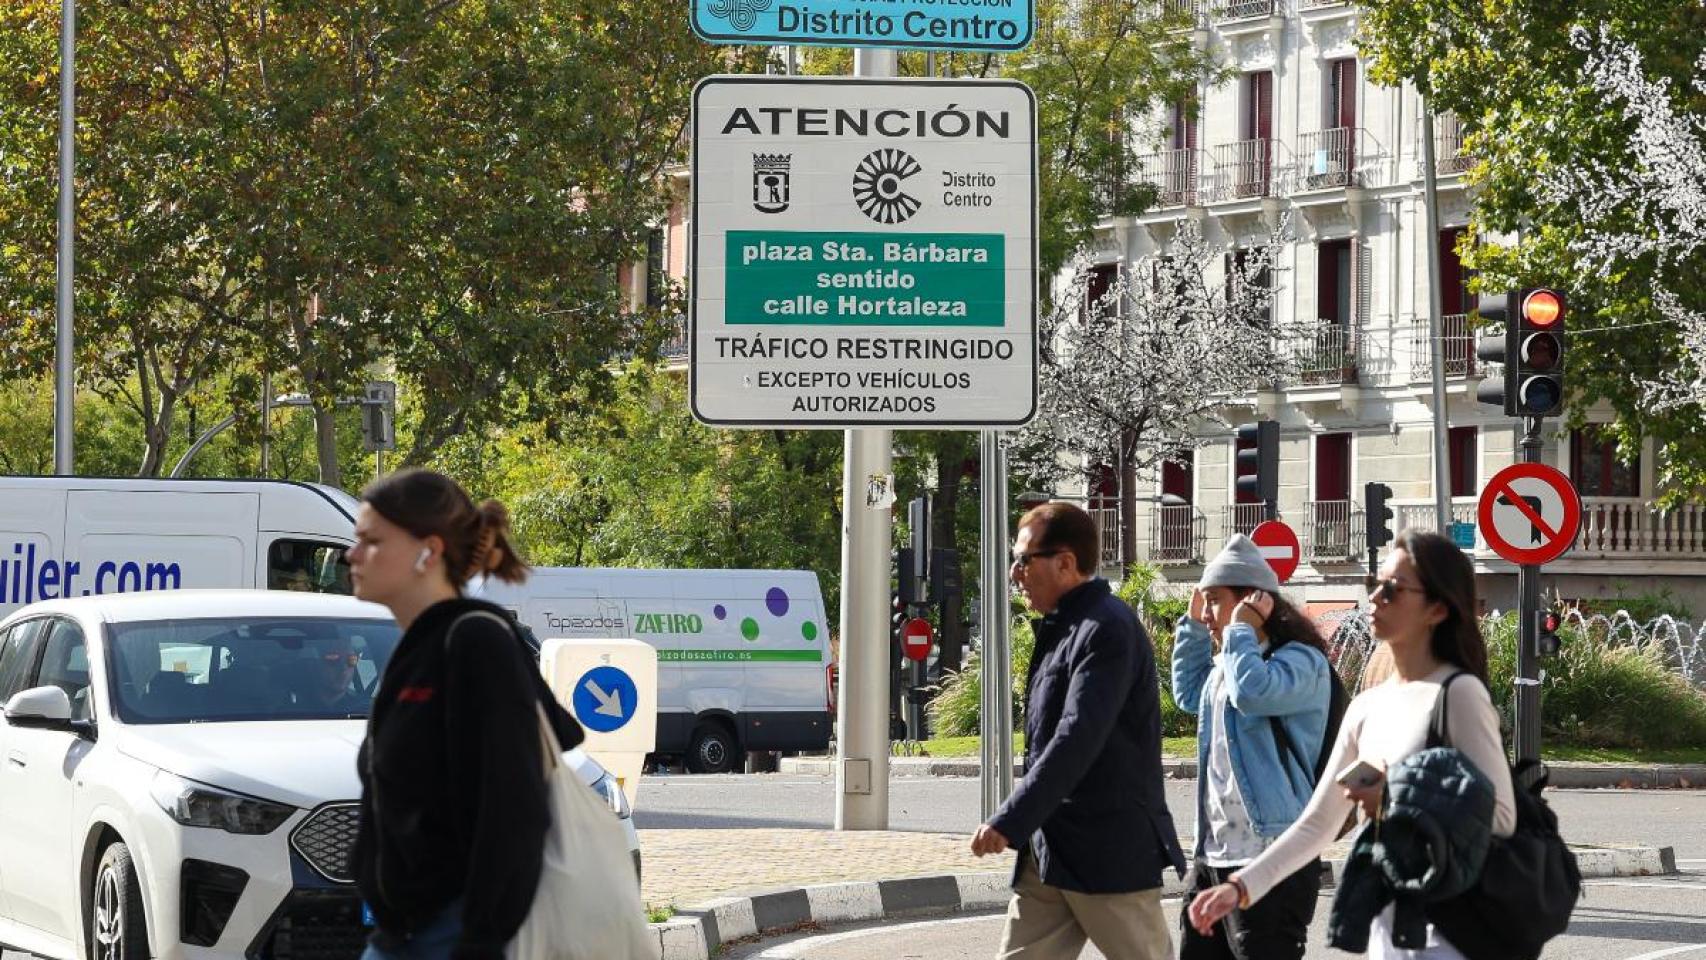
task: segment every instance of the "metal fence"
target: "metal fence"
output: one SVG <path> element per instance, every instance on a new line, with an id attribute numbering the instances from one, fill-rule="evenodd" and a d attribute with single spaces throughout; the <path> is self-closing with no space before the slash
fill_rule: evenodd
<path id="1" fill-rule="evenodd" d="M 1222 539 L 1227 538 L 1235 534 L 1249 534 L 1261 523 L 1267 519 L 1267 509 L 1265 504 L 1238 503 L 1229 505 L 1223 517 L 1222 530 Z"/>
<path id="2" fill-rule="evenodd" d="M 1329 501 L 1306 501 L 1305 506 L 1305 553 L 1310 562 L 1355 562 L 1362 553 L 1364 536 L 1363 531 L 1364 513 L 1360 505 L 1352 500 L 1333 500 Z"/>
<path id="3" fill-rule="evenodd" d="M 1196 205 L 1199 201 L 1201 174 L 1201 150 L 1180 148 L 1168 150 L 1140 158 L 1137 162 L 1137 176 L 1139 181 L 1153 185 L 1157 192 L 1157 204 L 1162 207 L 1188 205 Z"/>
<path id="4" fill-rule="evenodd" d="M 1332 189 L 1363 185 L 1358 167 L 1359 149 L 1364 139 L 1364 131 L 1360 128 L 1337 127 L 1301 134 L 1298 140 L 1296 181 L 1300 190 Z"/>
<path id="5" fill-rule="evenodd" d="M 1476 360 L 1474 346 L 1474 336 L 1469 329 L 1467 313 L 1443 315 L 1441 324 L 1445 375 L 1449 378 L 1462 378 L 1476 373 Z M 1412 357 L 1412 380 L 1427 380 L 1431 378 L 1432 357 L 1429 325 L 1426 320 L 1418 320 L 1413 324 L 1411 341 Z"/>
<path id="6" fill-rule="evenodd" d="M 1203 561 L 1207 521 L 1206 516 L 1192 504 L 1171 506 L 1165 505 L 1156 507 L 1151 529 L 1149 561 L 1160 564 L 1194 564 Z"/>
<path id="7" fill-rule="evenodd" d="M 1435 134 L 1435 160 L 1438 175 L 1453 175 L 1465 172 L 1474 164 L 1475 158 L 1466 151 L 1464 131 L 1460 120 L 1455 114 L 1443 113 L 1435 116 L 1434 122 Z"/>

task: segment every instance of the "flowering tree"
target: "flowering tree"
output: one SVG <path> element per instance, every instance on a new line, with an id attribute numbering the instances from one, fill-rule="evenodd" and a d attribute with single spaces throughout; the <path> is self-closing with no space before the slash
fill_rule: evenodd
<path id="1" fill-rule="evenodd" d="M 1070 280 L 1042 321 L 1039 415 L 1014 446 L 1015 465 L 1033 478 L 1050 482 L 1075 473 L 1088 477 L 1110 467 L 1120 472 L 1123 559 L 1131 559 L 1130 533 L 1135 517 L 1135 477 L 1167 461 L 1180 459 L 1201 442 L 1198 435 L 1208 423 L 1226 423 L 1223 411 L 1228 402 L 1288 374 L 1294 363 L 1275 345 L 1289 334 L 1272 321 L 1273 273 L 1283 234 L 1275 230 L 1262 244 L 1233 255 L 1206 241 L 1195 221 L 1183 220 L 1162 255 L 1139 260 L 1102 290 L 1093 289 L 1090 263 L 1080 255 Z"/>
<path id="2" fill-rule="evenodd" d="M 1596 34 L 1579 27 L 1572 31 L 1571 43 L 1587 55 L 1586 74 L 1608 104 L 1618 107 L 1633 129 L 1626 156 L 1552 170 L 1540 183 L 1540 196 L 1548 203 L 1574 210 L 1584 229 L 1569 245 L 1585 270 L 1608 273 L 1623 270 L 1631 263 L 1651 263 L 1654 307 L 1679 329 L 1681 364 L 1675 369 L 1637 379 L 1651 410 L 1666 411 L 1692 407 L 1696 416 L 1706 409 L 1706 313 L 1678 282 L 1681 274 L 1695 275 L 1706 252 L 1706 120 L 1678 108 L 1669 79 L 1648 77 L 1640 51 L 1602 26 Z M 1694 93 L 1706 96 L 1706 52 L 1695 61 Z"/>

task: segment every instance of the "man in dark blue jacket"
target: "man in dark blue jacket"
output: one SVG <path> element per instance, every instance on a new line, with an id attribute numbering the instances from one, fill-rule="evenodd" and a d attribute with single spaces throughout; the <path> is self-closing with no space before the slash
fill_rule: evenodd
<path id="1" fill-rule="evenodd" d="M 1173 945 L 1159 899 L 1164 866 L 1183 874 L 1184 859 L 1165 799 L 1161 775 L 1159 686 L 1153 648 L 1132 610 L 1096 575 L 1101 543 L 1092 516 L 1074 505 L 1049 502 L 1023 516 L 1013 548 L 1012 579 L 1040 618 L 1032 622 L 1036 643 L 1026 683 L 1026 775 L 996 815 L 978 830 L 971 847 L 978 856 L 1017 847 L 1013 894 L 999 956 L 1005 960 L 1071 960 L 1089 939 L 1108 957 L 1130 960 L 1171 957 Z"/>

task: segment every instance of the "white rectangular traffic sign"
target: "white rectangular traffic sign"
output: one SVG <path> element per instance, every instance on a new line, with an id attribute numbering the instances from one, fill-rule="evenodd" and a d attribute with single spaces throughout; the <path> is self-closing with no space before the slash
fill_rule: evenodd
<path id="1" fill-rule="evenodd" d="M 1030 89 L 1013 81 L 728 76 L 707 78 L 695 90 L 692 126 L 691 393 L 693 414 L 708 424 L 727 426 L 950 428 L 1014 427 L 1030 421 L 1036 408 L 1036 106 Z"/>

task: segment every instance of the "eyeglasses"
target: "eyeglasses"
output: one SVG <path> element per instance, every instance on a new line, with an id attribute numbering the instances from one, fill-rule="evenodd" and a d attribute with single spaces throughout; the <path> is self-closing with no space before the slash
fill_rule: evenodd
<path id="1" fill-rule="evenodd" d="M 324 653 L 321 658 L 324 664 L 328 666 L 344 666 L 353 667 L 357 666 L 360 660 L 360 654 L 351 652 L 347 654 L 339 653 Z"/>
<path id="2" fill-rule="evenodd" d="M 1013 554 L 1013 566 L 1017 566 L 1018 570 L 1025 570 L 1030 563 L 1041 556 L 1057 556 L 1067 551 L 1061 550 L 1057 551 L 1031 551 L 1026 554 Z"/>
<path id="3" fill-rule="evenodd" d="M 1384 579 L 1370 576 L 1364 578 L 1365 589 L 1373 600 L 1383 603 L 1391 603 L 1396 600 L 1398 594 L 1407 591 L 1425 595 L 1426 591 L 1421 588 L 1405 585 L 1395 578 Z"/>

